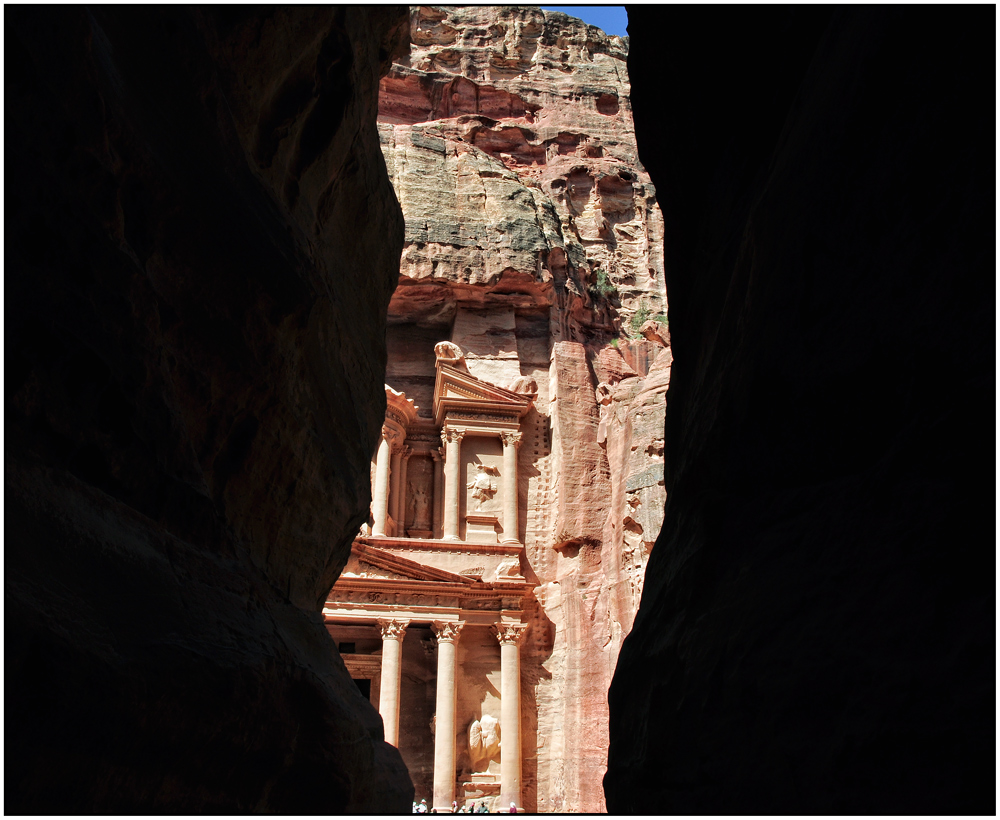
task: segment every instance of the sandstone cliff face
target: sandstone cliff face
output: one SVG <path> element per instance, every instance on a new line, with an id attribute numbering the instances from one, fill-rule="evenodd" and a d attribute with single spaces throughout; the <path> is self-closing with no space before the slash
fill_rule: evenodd
<path id="1" fill-rule="evenodd" d="M 7 13 L 6 144 L 8 160 L 6 227 L 7 342 L 6 347 L 6 809 L 17 812 L 267 812 L 407 811 L 413 790 L 397 752 L 382 741 L 380 719 L 353 686 L 316 611 L 341 568 L 368 503 L 368 463 L 384 410 L 384 316 L 395 281 L 404 228 L 379 150 L 375 122 L 378 81 L 407 39 L 406 11 L 397 8 L 21 9 Z"/>
<path id="2" fill-rule="evenodd" d="M 637 332 L 642 319 L 666 313 L 660 215 L 653 186 L 636 156 L 623 42 L 564 14 L 517 7 L 412 8 L 411 49 L 381 82 L 378 134 L 406 222 L 400 282 L 389 306 L 387 383 L 414 400 L 425 418 L 431 410 L 435 342 L 449 339 L 461 347 L 471 374 L 501 386 L 534 384 L 535 406 L 522 423 L 523 441 L 518 458 L 527 576 L 537 585 L 528 641 L 522 651 L 524 806 L 542 811 L 592 811 L 604 808 L 600 779 L 607 761 L 607 690 L 622 637 L 632 625 L 648 550 L 660 526 L 664 502 L 662 427 L 671 356 L 662 324 L 649 342 Z"/>
<path id="3" fill-rule="evenodd" d="M 711 11 L 630 6 L 630 71 L 639 148 L 664 199 L 674 362 L 665 436 L 667 506 L 664 524 L 647 568 L 641 607 L 622 649 L 611 692 L 611 745 L 606 786 L 609 810 L 625 813 L 748 814 L 994 813 L 995 809 L 995 560 L 992 483 L 977 465 L 988 465 L 994 425 L 994 195 L 991 173 L 994 135 L 992 15 L 973 10 L 947 15 L 868 8 Z"/>
<path id="4" fill-rule="evenodd" d="M 558 305 L 565 339 L 577 341 L 611 334 L 644 303 L 653 315 L 665 310 L 660 215 L 653 188 L 635 153 L 623 40 L 562 14 L 517 7 L 414 8 L 411 14 L 412 47 L 409 58 L 396 63 L 381 85 L 379 127 L 388 167 L 407 221 L 407 240 L 401 267 L 403 276 L 393 302 L 392 314 L 446 321 L 454 317 L 457 302 Z M 600 270 L 618 292 L 608 300 L 592 294 Z"/>

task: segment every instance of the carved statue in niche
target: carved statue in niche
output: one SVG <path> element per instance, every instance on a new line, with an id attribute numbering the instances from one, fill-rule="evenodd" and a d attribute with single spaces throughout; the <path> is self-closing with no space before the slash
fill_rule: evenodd
<path id="1" fill-rule="evenodd" d="M 489 714 L 483 714 L 481 720 L 473 720 L 469 727 L 469 741 L 470 759 L 473 772 L 485 772 L 491 760 L 499 754 L 501 746 L 500 739 L 500 722 Z"/>
<path id="2" fill-rule="evenodd" d="M 477 511 L 481 511 L 483 501 L 488 501 L 492 499 L 497 490 L 496 483 L 491 477 L 499 474 L 498 470 L 494 467 L 479 463 L 475 465 L 477 472 L 472 481 L 467 484 L 467 488 L 473 490 L 472 496 L 477 500 Z"/>
<path id="3" fill-rule="evenodd" d="M 412 512 L 412 519 L 414 528 L 424 530 L 430 528 L 430 497 L 423 486 L 419 483 L 416 487 L 411 481 L 408 486 L 408 494 L 410 498 L 410 505 Z"/>

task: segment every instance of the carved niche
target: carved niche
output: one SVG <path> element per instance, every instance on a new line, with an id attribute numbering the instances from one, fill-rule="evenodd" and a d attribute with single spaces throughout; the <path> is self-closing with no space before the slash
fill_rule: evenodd
<path id="1" fill-rule="evenodd" d="M 433 524 L 434 496 L 433 462 L 427 455 L 421 454 L 412 456 L 409 462 L 407 476 L 405 521 L 407 536 L 419 538 L 430 538 Z"/>

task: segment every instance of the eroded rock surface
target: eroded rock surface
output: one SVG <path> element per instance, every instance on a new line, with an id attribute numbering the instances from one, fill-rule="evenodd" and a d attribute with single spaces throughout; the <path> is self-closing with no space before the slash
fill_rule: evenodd
<path id="1" fill-rule="evenodd" d="M 714 10 L 631 6 L 629 70 L 640 151 L 664 200 L 674 362 L 664 448 L 668 509 L 647 568 L 641 606 L 621 652 L 611 691 L 611 748 L 605 786 L 611 812 L 651 814 L 991 814 L 995 812 L 995 601 L 994 488 L 989 469 L 994 438 L 994 208 L 993 13 L 971 9 L 951 14 L 869 8 Z"/>
<path id="2" fill-rule="evenodd" d="M 406 223 L 400 282 L 389 307 L 387 383 L 417 403 L 418 416 L 429 420 L 434 382 L 434 344 L 448 339 L 460 348 L 469 371 L 477 378 L 536 397 L 523 421 L 517 469 L 526 561 L 523 571 L 536 588 L 528 636 L 522 648 L 522 798 L 527 811 L 596 811 L 605 807 L 601 783 L 607 756 L 607 691 L 622 638 L 632 624 L 649 549 L 660 526 L 664 502 L 662 428 L 669 369 L 660 213 L 654 189 L 636 154 L 625 64 L 626 42 L 563 14 L 525 7 L 414 7 L 411 11 L 411 51 L 382 79 L 378 133 Z M 645 317 L 660 329 L 651 342 L 639 331 Z M 418 789 L 430 790 L 430 768 L 414 776 Z M 459 783 L 470 778 L 459 762 Z"/>
<path id="3" fill-rule="evenodd" d="M 660 213 L 654 190 L 636 155 L 628 94 L 625 42 L 564 14 L 527 7 L 420 7 L 412 8 L 412 53 L 396 63 L 381 85 L 379 128 L 388 167 L 407 221 L 407 239 L 391 313 L 431 321 L 451 321 L 459 304 L 558 305 L 566 339 L 579 341 L 614 332 L 643 305 L 654 315 L 665 312 Z M 599 273 L 615 293 L 601 297 L 595 290 Z"/>
<path id="4" fill-rule="evenodd" d="M 6 211 L 6 544 L 5 558 L 6 808 L 14 813 L 395 812 L 408 810 L 413 790 L 397 751 L 382 741 L 380 720 L 348 676 L 317 613 L 369 504 L 368 464 L 384 411 L 384 315 L 395 281 L 404 228 L 379 150 L 375 123 L 378 82 L 407 40 L 406 11 L 399 8 L 21 8 L 7 14 L 6 134 L 8 207 Z"/>

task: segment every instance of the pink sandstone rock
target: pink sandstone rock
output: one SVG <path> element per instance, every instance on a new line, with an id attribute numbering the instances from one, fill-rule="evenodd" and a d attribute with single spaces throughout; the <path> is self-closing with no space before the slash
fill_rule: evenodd
<path id="1" fill-rule="evenodd" d="M 420 418 L 430 422 L 435 343 L 446 339 L 458 344 L 471 375 L 500 386 L 533 384 L 534 407 L 522 422 L 518 466 L 525 544 L 524 573 L 535 585 L 528 640 L 522 650 L 523 805 L 530 811 L 602 811 L 607 745 L 607 692 L 621 640 L 634 618 L 645 561 L 664 506 L 662 427 L 670 358 L 661 341 L 627 337 L 635 313 L 666 313 L 661 218 L 656 194 L 636 153 L 624 61 L 627 43 L 563 14 L 526 7 L 412 7 L 410 57 L 397 60 L 381 85 L 379 131 L 383 154 L 407 223 L 400 280 L 389 307 L 387 384 L 416 401 Z M 414 748 L 409 761 L 418 791 L 429 788 L 431 767 L 425 749 Z M 598 405 L 599 385 L 609 404 Z"/>

